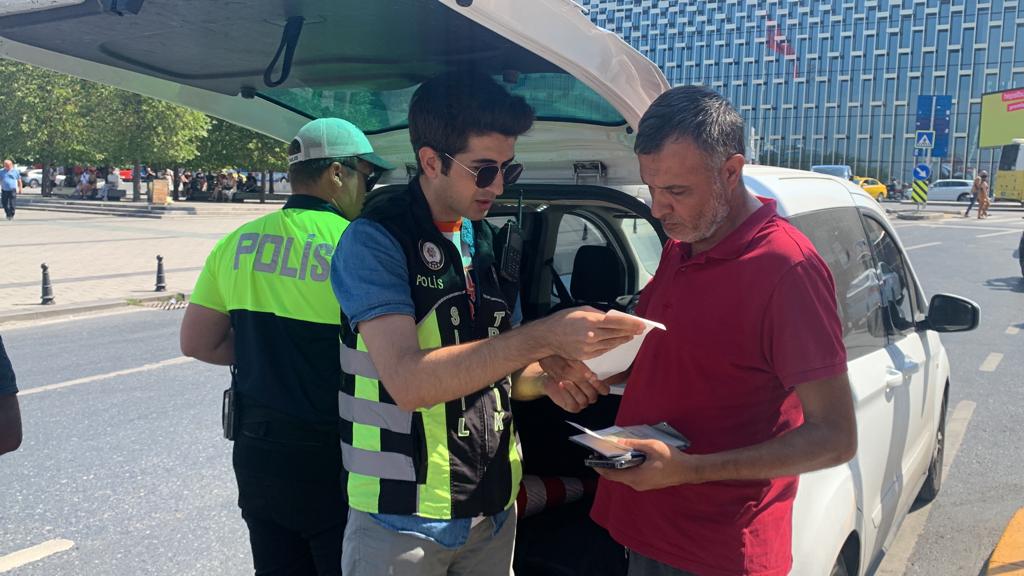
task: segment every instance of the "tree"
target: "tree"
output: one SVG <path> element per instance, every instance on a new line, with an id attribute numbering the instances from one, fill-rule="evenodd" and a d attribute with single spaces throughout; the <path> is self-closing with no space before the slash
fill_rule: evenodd
<path id="1" fill-rule="evenodd" d="M 114 164 L 124 164 L 129 163 L 133 165 L 133 201 L 139 201 L 141 188 L 140 168 L 144 162 L 150 167 L 172 167 L 192 159 L 199 153 L 199 144 L 206 135 L 210 125 L 209 119 L 204 114 L 176 105 L 109 87 L 97 86 L 105 95 L 104 104 L 97 113 L 106 116 L 102 126 L 110 129 L 101 131 L 95 145 L 107 161 Z"/>
<path id="2" fill-rule="evenodd" d="M 0 93 L 0 140 L 5 154 L 23 162 L 42 162 L 44 169 L 42 195 L 51 195 L 50 172 L 54 165 L 95 162 L 98 156 L 92 147 L 93 131 L 100 129 L 90 117 L 90 111 L 95 108 L 94 84 L 69 76 L 11 61 L 0 60 L 0 77 L 4 77 L 4 88 Z"/>

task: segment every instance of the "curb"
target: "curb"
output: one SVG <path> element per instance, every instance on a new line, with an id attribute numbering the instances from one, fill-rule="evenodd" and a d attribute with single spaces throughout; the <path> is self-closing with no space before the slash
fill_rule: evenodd
<path id="1" fill-rule="evenodd" d="M 0 312 L 0 325 L 8 323 L 52 318 L 125 307 L 156 302 L 168 301 L 175 298 L 179 294 L 184 294 L 186 301 L 189 297 L 191 292 L 170 291 L 161 293 L 138 297 L 104 300 L 73 304 L 48 306 L 39 305 L 34 309 L 27 311 Z"/>
<path id="2" fill-rule="evenodd" d="M 1017 511 L 1007 525 L 1001 537 L 987 563 L 984 570 L 980 576 L 993 576 L 997 574 L 1001 576 L 1024 575 L 1024 559 L 1021 554 L 1024 550 L 1024 508 Z"/>
<path id="3" fill-rule="evenodd" d="M 923 211 L 903 211 L 895 212 L 896 219 L 909 220 L 936 220 L 943 219 L 951 215 L 944 212 L 928 212 L 921 210 Z"/>

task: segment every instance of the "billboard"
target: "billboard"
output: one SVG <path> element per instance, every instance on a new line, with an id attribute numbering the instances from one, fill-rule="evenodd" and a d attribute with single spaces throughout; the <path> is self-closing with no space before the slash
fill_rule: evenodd
<path id="1" fill-rule="evenodd" d="M 982 100 L 979 142 L 979 147 L 984 148 L 997 147 L 1009 144 L 1016 138 L 1024 138 L 1024 88 L 1015 88 L 1009 90 L 984 94 Z"/>

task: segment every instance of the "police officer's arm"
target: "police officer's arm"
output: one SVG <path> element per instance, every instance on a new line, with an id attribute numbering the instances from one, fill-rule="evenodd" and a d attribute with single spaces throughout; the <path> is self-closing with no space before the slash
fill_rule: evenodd
<path id="1" fill-rule="evenodd" d="M 193 303 L 189 303 L 182 321 L 180 333 L 180 346 L 183 354 L 211 364 L 224 365 L 230 365 L 234 363 L 234 336 L 229 316 L 221 312 Z"/>
<path id="2" fill-rule="evenodd" d="M 626 316 L 610 316 L 591 308 L 575 308 L 546 317 L 494 337 L 463 344 L 428 350 L 420 350 L 414 318 L 399 314 L 388 314 L 358 323 L 358 328 L 385 387 L 400 407 L 407 410 L 431 406 L 468 395 L 544 357 L 555 355 L 576 359 L 589 359 L 624 343 L 643 331 L 644 323 Z"/>
<path id="3" fill-rule="evenodd" d="M 570 360 L 557 356 L 548 356 L 512 375 L 512 399 L 528 401 L 546 396 L 564 410 L 575 413 L 596 402 L 600 396 L 606 395 L 611 391 L 608 382 L 597 379 L 596 375 L 582 362 L 577 360 Z"/>
<path id="4" fill-rule="evenodd" d="M 5 395 L 0 395 L 0 454 L 14 451 L 21 445 L 22 439 L 22 427 L 19 404 L 16 394 L 7 394 Z"/>

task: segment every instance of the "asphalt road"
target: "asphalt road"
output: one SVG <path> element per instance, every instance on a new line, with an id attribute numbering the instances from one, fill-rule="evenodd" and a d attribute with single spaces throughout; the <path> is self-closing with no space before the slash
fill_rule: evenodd
<path id="1" fill-rule="evenodd" d="M 246 530 L 234 501 L 237 496 L 230 464 L 230 444 L 219 436 L 220 393 L 228 384 L 228 370 L 191 361 L 178 363 L 177 334 L 182 312 L 148 310 L 6 331 L 3 336 L 18 375 L 25 434 L 23 448 L 0 459 L 0 556 L 60 538 L 75 542 L 71 549 L 12 570 L 17 575 L 125 575 L 152 574 L 239 575 L 252 573 Z M 157 367 L 75 384 L 76 380 L 134 369 L 169 360 Z M 63 383 L 72 385 L 56 389 L 39 388 Z"/>
<path id="2" fill-rule="evenodd" d="M 176 343 L 181 311 L 144 311 L 7 329 L 3 334 L 18 373 L 26 440 L 20 451 L 0 458 L 0 557 L 46 543 L 44 553 L 72 546 L 12 570 L 17 575 L 251 574 L 247 535 L 235 504 L 236 494 L 230 464 L 230 444 L 219 437 L 220 392 L 228 384 L 227 370 L 181 359 Z M 1012 513 L 1024 505 L 1024 464 L 1019 457 L 1024 434 L 1017 415 L 1024 399 L 1024 334 L 1024 285 L 1015 253 L 1024 223 L 1020 212 L 994 214 L 990 221 L 955 219 L 915 222 L 893 220 L 927 294 L 950 292 L 973 299 L 982 307 L 982 325 L 973 333 L 944 335 L 952 368 L 950 409 L 975 403 L 955 454 L 941 493 L 935 503 L 915 511 L 904 524 L 878 574 L 936 575 L 978 574 Z"/>

